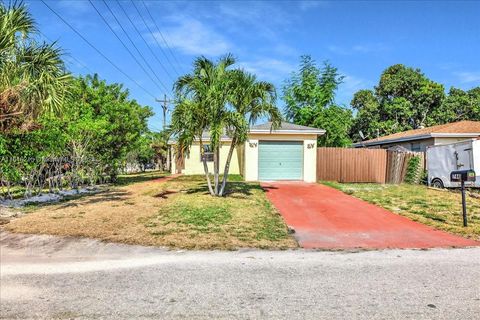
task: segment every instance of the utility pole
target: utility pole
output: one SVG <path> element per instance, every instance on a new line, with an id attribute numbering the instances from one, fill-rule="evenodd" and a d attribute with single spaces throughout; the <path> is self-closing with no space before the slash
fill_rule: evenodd
<path id="1" fill-rule="evenodd" d="M 169 102 L 170 104 L 171 100 L 167 100 L 167 98 L 166 94 L 164 94 L 164 98 L 163 100 L 159 99 L 156 99 L 156 101 L 162 103 L 161 108 L 162 106 L 163 116 L 163 130 L 165 130 L 166 126 L 166 116 L 168 109 L 168 104 Z"/>
<path id="2" fill-rule="evenodd" d="M 166 116 L 168 109 L 168 104 L 172 102 L 172 101 L 167 99 L 167 95 L 165 93 L 164 96 L 163 100 L 161 99 L 156 99 L 157 102 L 161 103 L 161 105 L 163 113 L 163 129 L 165 132 L 166 126 Z M 166 163 L 167 167 L 165 168 L 169 171 L 171 170 L 171 166 L 172 158 L 171 160 L 172 155 L 172 151 L 171 146 L 167 146 L 167 150 Z"/>

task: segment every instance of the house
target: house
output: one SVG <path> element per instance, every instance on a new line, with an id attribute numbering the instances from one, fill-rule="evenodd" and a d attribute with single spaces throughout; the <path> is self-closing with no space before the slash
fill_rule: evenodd
<path id="1" fill-rule="evenodd" d="M 474 138 L 480 138 L 480 121 L 460 121 L 457 122 L 434 126 L 414 130 L 410 130 L 356 143 L 353 146 L 357 148 L 365 147 L 370 148 L 389 148 L 395 146 L 401 146 L 411 151 L 420 152 L 425 152 L 427 147 L 428 146 L 451 143 Z"/>
<path id="2" fill-rule="evenodd" d="M 231 162 L 229 173 L 242 175 L 246 181 L 302 180 L 308 182 L 316 182 L 317 137 L 324 134 L 325 130 L 298 125 L 282 121 L 280 128 L 273 131 L 271 121 L 263 124 L 252 126 L 249 131 L 248 140 L 242 145 L 235 149 Z M 172 173 L 182 173 L 187 175 L 196 174 L 204 174 L 203 164 L 201 160 L 200 146 L 198 140 L 191 146 L 189 154 L 181 157 L 172 154 L 172 164 L 171 169 Z M 220 158 L 220 164 L 222 173 L 231 142 L 231 138 L 225 135 L 221 137 Z M 213 172 L 213 154 L 209 148 L 209 134 L 203 134 L 202 140 L 206 152 L 205 156 L 207 160 L 210 172 Z M 170 145 L 175 146 L 175 141 L 171 141 Z"/>

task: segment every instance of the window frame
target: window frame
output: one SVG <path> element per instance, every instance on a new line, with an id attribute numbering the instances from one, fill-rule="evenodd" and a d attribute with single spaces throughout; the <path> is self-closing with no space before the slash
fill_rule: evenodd
<path id="1" fill-rule="evenodd" d="M 208 162 L 213 162 L 214 160 L 214 152 L 211 150 L 210 145 L 211 144 L 203 144 L 203 147 L 204 151 L 203 155 L 205 158 L 207 163 Z M 203 162 L 202 153 L 200 153 L 200 162 Z"/>

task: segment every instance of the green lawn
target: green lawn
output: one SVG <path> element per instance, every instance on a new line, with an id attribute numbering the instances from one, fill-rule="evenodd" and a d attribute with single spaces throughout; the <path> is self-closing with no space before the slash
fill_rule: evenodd
<path id="1" fill-rule="evenodd" d="M 480 199 L 472 197 L 467 198 L 469 226 L 464 228 L 462 224 L 462 220 L 461 197 L 460 193 L 443 190 L 438 190 L 419 185 L 410 185 L 406 184 L 398 185 L 366 184 L 354 184 L 330 182 L 322 182 L 323 184 L 333 187 L 356 197 L 385 208 L 393 212 L 430 226 L 466 237 L 480 240 Z"/>

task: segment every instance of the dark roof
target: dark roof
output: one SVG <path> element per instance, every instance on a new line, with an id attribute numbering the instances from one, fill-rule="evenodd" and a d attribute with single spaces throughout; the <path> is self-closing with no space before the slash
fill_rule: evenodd
<path id="1" fill-rule="evenodd" d="M 413 140 L 424 139 L 439 136 L 446 136 L 444 137 L 463 135 L 480 136 L 480 121 L 460 121 L 446 124 L 433 126 L 424 128 L 400 132 L 365 141 L 355 143 L 354 145 L 380 145 L 384 143 L 388 143 L 405 140 Z"/>
<path id="2" fill-rule="evenodd" d="M 275 130 L 271 130 L 274 132 L 288 131 L 292 131 L 309 132 L 316 133 L 323 133 L 326 131 L 321 129 L 300 125 L 299 125 L 287 122 L 281 122 L 281 126 Z M 252 126 L 251 126 L 250 130 L 251 132 L 260 131 L 270 131 L 272 128 L 272 122 L 267 122 L 265 123 Z"/>

